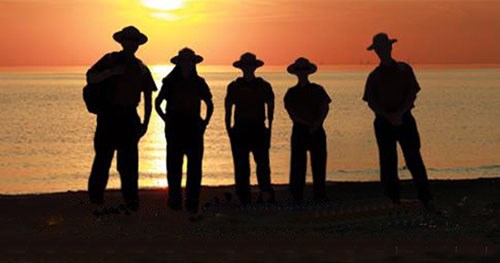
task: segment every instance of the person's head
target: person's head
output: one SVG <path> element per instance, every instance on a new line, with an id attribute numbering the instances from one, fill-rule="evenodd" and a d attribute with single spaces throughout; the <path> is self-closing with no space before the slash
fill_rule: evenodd
<path id="1" fill-rule="evenodd" d="M 297 59 L 296 58 L 295 62 L 288 66 L 287 69 L 288 73 L 295 75 L 298 77 L 299 81 L 307 80 L 309 75 L 315 73 L 317 70 L 317 66 L 309 61 L 307 58 L 301 57 Z"/>
<path id="2" fill-rule="evenodd" d="M 124 40 L 124 41 L 120 43 L 124 52 L 128 54 L 135 54 L 139 47 L 139 45 L 137 42 L 129 40 Z"/>
<path id="3" fill-rule="evenodd" d="M 133 55 L 137 51 L 139 46 L 147 42 L 148 38 L 136 28 L 133 26 L 128 26 L 117 32 L 113 34 L 113 39 L 119 43 L 120 43 L 125 53 Z"/>
<path id="4" fill-rule="evenodd" d="M 192 75 L 196 70 L 196 64 L 197 64 L 203 61 L 203 58 L 195 53 L 192 49 L 186 47 L 186 48 L 181 49 L 178 53 L 178 55 L 170 59 L 171 63 L 175 64 L 177 69 L 178 67 L 184 77 L 188 77 Z"/>
<path id="5" fill-rule="evenodd" d="M 234 62 L 233 66 L 242 70 L 243 74 L 247 76 L 249 75 L 253 75 L 256 69 L 264 65 L 264 61 L 257 59 L 256 55 L 252 53 L 248 52 L 247 52 L 241 55 L 239 60 Z"/>
<path id="6" fill-rule="evenodd" d="M 373 37 L 372 44 L 366 49 L 370 51 L 373 49 L 381 61 L 387 61 L 392 60 L 392 47 L 393 43 L 397 42 L 397 39 L 390 39 L 386 33 L 378 33 Z"/>

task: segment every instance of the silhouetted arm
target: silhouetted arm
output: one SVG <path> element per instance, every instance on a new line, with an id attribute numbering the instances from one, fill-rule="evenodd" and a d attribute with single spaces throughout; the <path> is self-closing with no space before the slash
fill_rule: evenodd
<path id="1" fill-rule="evenodd" d="M 366 101 L 370 109 L 377 115 L 384 116 L 386 119 L 388 115 L 385 111 L 379 104 L 375 96 L 374 91 L 376 85 L 373 74 L 374 73 L 370 74 L 365 85 L 365 89 L 363 97 L 363 100 Z"/>
<path id="2" fill-rule="evenodd" d="M 308 126 L 311 126 L 311 123 L 306 120 L 299 117 L 292 111 L 287 109 L 287 111 L 292 121 L 295 122 Z"/>
<path id="3" fill-rule="evenodd" d="M 369 107 L 373 112 L 377 114 L 379 111 L 380 113 L 380 109 L 376 103 L 374 97 L 373 91 L 374 87 L 374 83 L 372 74 L 370 74 L 366 82 L 365 86 L 365 90 L 363 96 L 363 100 L 367 103 Z"/>
<path id="4" fill-rule="evenodd" d="M 316 132 L 323 124 L 328 114 L 329 110 L 329 104 L 330 104 L 332 100 L 323 87 L 319 86 L 318 87 L 318 91 L 320 95 L 321 93 L 321 101 L 319 102 L 320 106 L 321 107 L 317 117 L 313 122 L 311 126 L 310 131 L 312 133 Z"/>
<path id="5" fill-rule="evenodd" d="M 144 116 L 141 129 L 141 138 L 147 131 L 151 115 L 152 107 L 152 91 L 144 91 Z"/>
<path id="6" fill-rule="evenodd" d="M 166 118 L 167 116 L 166 112 L 164 112 L 161 106 L 162 102 L 165 101 L 166 101 L 166 93 L 167 87 L 165 83 L 165 81 L 163 81 L 163 84 L 158 95 L 155 100 L 155 109 L 158 114 L 163 121 L 166 122 L 167 118 Z"/>
<path id="7" fill-rule="evenodd" d="M 386 116 L 387 114 L 377 103 L 373 101 L 369 101 L 368 104 L 369 108 L 376 114 L 379 115 Z"/>
<path id="8" fill-rule="evenodd" d="M 322 128 L 323 123 L 327 116 L 329 111 L 329 104 L 327 103 L 323 103 L 322 106 L 321 111 L 317 119 L 313 122 L 311 126 L 310 131 L 312 133 L 316 132 L 321 126 Z"/>
<path id="9" fill-rule="evenodd" d="M 399 115 L 402 115 L 410 110 L 411 110 L 414 105 L 416 98 L 417 93 L 421 90 L 420 86 L 412 69 L 408 64 L 404 63 L 405 70 L 408 74 L 409 82 L 409 91 L 407 96 L 405 99 L 401 109 L 398 111 Z"/>
<path id="10" fill-rule="evenodd" d="M 201 82 L 202 95 L 202 99 L 205 103 L 207 108 L 206 112 L 206 116 L 203 122 L 206 128 L 207 125 L 208 126 L 209 123 L 213 113 L 214 107 L 212 100 L 212 95 L 208 86 L 204 79 L 200 78 Z"/>
<path id="11" fill-rule="evenodd" d="M 209 123 L 213 113 L 214 107 L 213 103 L 211 98 L 207 99 L 205 99 L 204 102 L 206 103 L 207 109 L 206 116 L 204 120 L 204 123 L 206 127 Z"/>
<path id="12" fill-rule="evenodd" d="M 144 115 L 142 125 L 142 130 L 143 134 L 142 135 L 146 133 L 147 131 L 151 115 L 152 107 L 152 93 L 157 90 L 157 87 L 155 82 L 149 70 L 146 65 L 144 65 L 140 60 L 139 62 L 141 67 L 142 73 L 142 83 L 144 98 Z"/>
<path id="13" fill-rule="evenodd" d="M 229 132 L 231 128 L 232 112 L 233 102 L 231 94 L 231 85 L 232 87 L 231 83 L 228 87 L 224 103 L 225 109 L 225 127 L 228 132 Z"/>
<path id="14" fill-rule="evenodd" d="M 415 101 L 417 92 L 421 89 L 417 81 L 411 66 L 405 63 L 401 62 L 400 61 L 399 66 L 403 72 L 402 74 L 407 74 L 408 81 L 407 85 L 408 91 L 402 99 L 402 103 L 400 108 L 396 111 L 387 113 L 388 112 L 381 112 L 380 114 L 389 121 L 392 125 L 397 126 L 402 125 L 403 119 L 403 115 L 412 109 Z"/>
<path id="15" fill-rule="evenodd" d="M 275 97 L 273 92 L 272 89 L 271 85 L 269 85 L 269 93 L 267 103 L 267 109 L 268 127 L 270 129 L 272 129 L 272 126 L 274 118 L 274 107 L 275 109 L 274 101 Z"/>
<path id="16" fill-rule="evenodd" d="M 274 118 L 274 110 L 275 106 L 274 105 L 274 100 L 271 101 L 267 103 L 268 121 L 268 128 L 271 129 L 272 129 L 272 126 Z"/>

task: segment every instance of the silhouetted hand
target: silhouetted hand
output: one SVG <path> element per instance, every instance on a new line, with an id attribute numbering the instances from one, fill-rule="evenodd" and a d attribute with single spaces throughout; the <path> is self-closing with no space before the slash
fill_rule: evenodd
<path id="1" fill-rule="evenodd" d="M 270 127 L 266 128 L 266 138 L 265 138 L 267 143 L 267 147 L 269 148 L 271 143 L 272 131 L 272 126 L 268 126 Z"/>
<path id="2" fill-rule="evenodd" d="M 271 120 L 269 120 L 268 127 L 265 129 L 267 129 L 266 133 L 267 132 L 269 139 L 270 139 L 272 132 L 273 121 Z"/>
<path id="3" fill-rule="evenodd" d="M 309 130 L 309 134 L 311 134 L 311 135 L 315 133 L 317 130 L 317 128 L 315 127 L 310 127 Z"/>
<path id="4" fill-rule="evenodd" d="M 232 130 L 232 128 L 229 122 L 226 121 L 225 124 L 225 128 L 228 134 L 230 135 Z"/>
<path id="5" fill-rule="evenodd" d="M 323 124 L 320 122 L 316 122 L 314 123 L 311 125 L 310 125 L 309 129 L 309 133 L 312 134 L 316 133 L 321 126 Z"/>
<path id="6" fill-rule="evenodd" d="M 139 138 L 141 138 L 146 134 L 148 127 L 148 125 L 146 124 L 141 124 L 139 132 Z"/>
<path id="7" fill-rule="evenodd" d="M 205 132 L 207 125 L 208 127 L 209 121 L 206 120 L 202 120 L 201 126 L 203 134 Z"/>
<path id="8" fill-rule="evenodd" d="M 394 114 L 388 114 L 387 117 L 388 121 L 394 126 L 401 126 L 402 124 L 402 117 L 401 115 L 397 113 L 392 113 Z"/>
<path id="9" fill-rule="evenodd" d="M 167 115 L 165 114 L 158 113 L 158 114 L 160 117 L 165 123 L 166 126 L 167 120 Z"/>

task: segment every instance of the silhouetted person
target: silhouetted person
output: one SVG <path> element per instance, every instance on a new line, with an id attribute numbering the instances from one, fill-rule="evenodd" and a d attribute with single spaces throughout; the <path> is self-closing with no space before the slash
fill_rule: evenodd
<path id="1" fill-rule="evenodd" d="M 380 60 L 379 66 L 372 71 L 367 80 L 363 98 L 375 114 L 374 126 L 379 152 L 380 174 L 385 194 L 396 204 L 400 204 L 400 194 L 398 172 L 397 141 L 400 143 L 406 163 L 418 190 L 418 197 L 428 209 L 432 206 L 426 170 L 420 152 L 420 139 L 415 120 L 411 113 L 418 92 L 420 88 L 412 69 L 408 64 L 394 60 L 392 56 L 392 45 L 398 40 L 390 39 L 386 33 L 379 33 L 373 37 L 373 43 L 366 49 L 375 51 Z"/>
<path id="2" fill-rule="evenodd" d="M 204 151 L 203 139 L 204 133 L 213 112 L 212 95 L 204 79 L 197 74 L 196 65 L 204 59 L 189 48 L 183 48 L 176 56 L 171 59 L 171 63 L 175 64 L 174 69 L 163 80 L 163 84 L 155 103 L 156 110 L 165 123 L 165 131 L 167 143 L 167 176 L 169 188 L 168 205 L 172 210 L 182 210 L 181 180 L 182 176 L 183 156 L 187 155 L 187 175 L 185 208 L 192 213 L 197 215 L 199 204 L 199 199 L 201 188 L 203 149 Z M 206 119 L 201 118 L 201 101 L 207 105 Z M 166 112 L 161 108 L 162 101 L 167 101 Z"/>
<path id="3" fill-rule="evenodd" d="M 328 113 L 329 109 L 330 98 L 322 86 L 309 81 L 308 76 L 316 71 L 317 67 L 305 58 L 299 58 L 287 68 L 288 73 L 298 76 L 298 83 L 287 91 L 284 99 L 285 107 L 293 123 L 291 147 L 290 188 L 293 200 L 296 202 L 302 202 L 306 175 L 307 155 L 307 151 L 310 152 L 313 180 L 314 199 L 317 201 L 327 200 L 325 185 L 326 177 L 326 164 L 327 158 L 326 135 L 322 125 Z"/>
<path id="4" fill-rule="evenodd" d="M 262 78 L 255 76 L 255 70 L 259 67 L 263 66 L 263 61 L 257 59 L 255 55 L 251 53 L 246 53 L 241 56 L 239 61 L 234 62 L 233 66 L 242 70 L 243 76 L 230 83 L 227 89 L 227 94 L 225 100 L 225 124 L 230 139 L 233 157 L 235 173 L 236 192 L 242 205 L 246 205 L 251 203 L 250 179 L 250 167 L 249 156 L 251 151 L 255 162 L 258 184 L 261 192 L 257 201 L 259 203 L 267 202 L 274 203 L 274 192 L 271 183 L 269 153 L 271 132 L 274 113 L 274 95 L 271 85 Z M 231 128 L 232 115 L 233 105 L 234 107 L 234 126 Z M 268 124 L 266 128 L 266 105 L 267 107 L 267 116 Z"/>
<path id="5" fill-rule="evenodd" d="M 121 183 L 121 189 L 125 204 L 130 210 L 137 210 L 139 205 L 138 190 L 138 141 L 146 133 L 152 109 L 152 92 L 158 90 L 148 69 L 135 55 L 139 46 L 147 42 L 147 37 L 134 27 L 129 25 L 113 35 L 114 40 L 121 44 L 123 50 L 116 52 L 108 53 L 87 71 L 87 83 L 92 84 L 101 84 L 100 88 L 105 89 L 106 97 L 105 102 L 97 115 L 97 126 L 94 139 L 95 156 L 88 184 L 88 189 L 91 202 L 100 205 L 105 201 L 103 197 L 109 175 L 109 171 L 115 150 L 117 154 L 117 169 L 120 175 Z M 144 97 L 144 115 L 142 123 L 135 108 L 139 105 L 141 98 L 141 92 Z"/>

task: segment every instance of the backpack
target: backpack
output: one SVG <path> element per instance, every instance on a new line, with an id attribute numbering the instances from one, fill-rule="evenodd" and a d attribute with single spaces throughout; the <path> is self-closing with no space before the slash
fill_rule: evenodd
<path id="1" fill-rule="evenodd" d="M 111 95 L 113 88 L 113 82 L 111 78 L 95 84 L 88 83 L 84 86 L 83 91 L 83 99 L 87 108 L 88 112 L 95 114 L 100 114 L 107 105 L 110 100 Z M 116 57 L 117 57 L 116 53 L 108 53 L 105 57 L 108 64 L 115 63 Z"/>
<path id="2" fill-rule="evenodd" d="M 104 88 L 102 84 L 100 83 L 96 83 L 98 84 L 88 84 L 84 86 L 83 91 L 83 98 L 88 112 L 95 114 L 99 114 L 102 110 L 104 107 L 106 102 L 103 95 L 104 95 L 102 89 Z"/>

